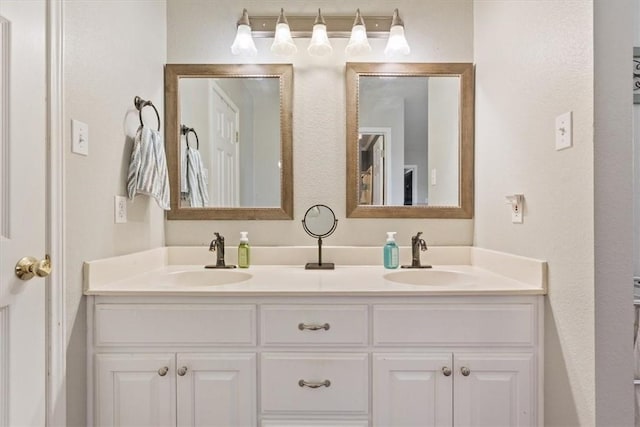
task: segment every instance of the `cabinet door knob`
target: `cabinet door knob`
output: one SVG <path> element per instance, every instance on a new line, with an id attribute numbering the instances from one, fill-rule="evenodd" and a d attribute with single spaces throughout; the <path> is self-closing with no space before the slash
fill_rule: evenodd
<path id="1" fill-rule="evenodd" d="M 442 371 L 443 375 L 448 377 L 449 376 L 453 373 L 452 372 L 450 368 L 445 366 L 445 367 L 442 368 Z"/>
<path id="2" fill-rule="evenodd" d="M 462 366 L 460 371 L 463 376 L 469 376 L 471 371 L 469 371 L 471 370 L 467 367 Z"/>
<path id="3" fill-rule="evenodd" d="M 186 366 L 182 366 L 184 367 L 179 368 L 177 372 L 178 375 L 181 376 L 185 376 L 188 370 Z"/>
<path id="4" fill-rule="evenodd" d="M 297 384 L 301 387 L 306 387 L 315 389 L 321 387 L 330 387 L 331 383 L 329 380 L 325 380 L 321 382 L 309 382 L 302 379 L 301 378 Z"/>
<path id="5" fill-rule="evenodd" d="M 169 368 L 165 366 L 165 367 L 160 368 L 158 371 L 158 375 L 162 377 L 164 377 L 168 372 Z"/>
<path id="6" fill-rule="evenodd" d="M 328 323 L 320 324 L 310 324 L 300 323 L 299 322 L 298 329 L 302 331 L 305 330 L 317 331 L 318 330 L 325 330 L 325 331 L 330 329 L 330 325 Z"/>

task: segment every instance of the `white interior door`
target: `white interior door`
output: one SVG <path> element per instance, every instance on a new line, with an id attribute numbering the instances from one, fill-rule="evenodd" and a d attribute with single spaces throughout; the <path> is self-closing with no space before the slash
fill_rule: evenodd
<path id="1" fill-rule="evenodd" d="M 46 99 L 46 5 L 44 0 L 19 1 L 1 0 L 0 6 L 0 234 L 0 426 L 44 426 L 46 409 L 45 396 L 45 363 L 46 357 L 45 334 L 45 280 L 38 277 L 25 281 L 16 278 L 15 267 L 18 260 L 28 255 L 42 259 L 45 253 Z"/>
<path id="2" fill-rule="evenodd" d="M 239 117 L 239 109 L 220 87 L 213 85 L 212 95 L 213 133 L 213 147 L 212 154 L 213 158 L 209 169 L 214 181 L 211 185 L 212 191 L 210 202 L 212 206 L 227 207 L 239 207 L 239 131 L 238 127 Z"/>

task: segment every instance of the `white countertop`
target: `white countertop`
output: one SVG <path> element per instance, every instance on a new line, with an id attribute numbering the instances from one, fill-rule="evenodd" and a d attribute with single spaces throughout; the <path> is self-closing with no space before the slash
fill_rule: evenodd
<path id="1" fill-rule="evenodd" d="M 305 270 L 303 260 L 314 262 L 315 247 L 252 248 L 252 259 L 262 263 L 246 269 L 223 270 L 222 274 L 241 275 L 249 273 L 251 277 L 247 280 L 229 284 L 211 285 L 189 283 L 187 276 L 202 277 L 210 272 L 214 274 L 219 270 L 205 270 L 203 265 L 213 263 L 214 257 L 204 247 L 166 247 L 122 256 L 87 262 L 84 267 L 85 295 L 121 295 L 125 296 L 160 295 L 274 296 L 350 296 L 473 295 L 546 295 L 546 262 L 538 260 L 472 247 L 441 247 L 429 248 L 430 256 L 423 256 L 423 264 L 433 263 L 432 272 L 444 272 L 463 279 L 447 283 L 424 285 L 403 284 L 389 280 L 385 276 L 396 272 L 417 270 L 388 270 L 379 265 L 366 265 L 367 261 L 380 258 L 382 248 L 364 248 L 324 247 L 323 257 L 327 263 L 345 258 L 354 265 L 336 265 L 335 270 Z M 409 248 L 401 248 L 401 264 L 408 264 Z M 293 260 L 297 265 L 273 265 L 275 259 Z M 235 262 L 235 256 L 228 256 L 227 264 Z"/>

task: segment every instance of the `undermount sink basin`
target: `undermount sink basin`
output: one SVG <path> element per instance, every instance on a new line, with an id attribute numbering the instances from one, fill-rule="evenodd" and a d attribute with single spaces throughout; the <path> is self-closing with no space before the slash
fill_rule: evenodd
<path id="1" fill-rule="evenodd" d="M 235 270 L 209 269 L 197 270 L 179 271 L 168 273 L 163 280 L 163 284 L 178 286 L 211 286 L 232 284 L 242 282 L 251 279 L 252 274 Z"/>
<path id="2" fill-rule="evenodd" d="M 393 282 L 412 285 L 431 286 L 444 286 L 465 285 L 472 284 L 474 280 L 474 276 L 462 272 L 439 270 L 423 269 L 417 270 L 405 270 L 389 273 L 383 276 L 385 279 Z"/>

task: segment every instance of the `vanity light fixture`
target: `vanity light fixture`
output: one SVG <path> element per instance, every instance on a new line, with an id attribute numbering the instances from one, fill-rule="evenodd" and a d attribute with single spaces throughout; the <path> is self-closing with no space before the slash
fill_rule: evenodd
<path id="1" fill-rule="evenodd" d="M 366 16 L 366 28 L 365 19 L 357 8 L 355 22 L 352 16 L 323 16 L 319 8 L 317 16 L 291 16 L 285 17 L 283 8 L 277 20 L 272 16 L 260 16 L 251 18 L 251 25 L 245 8 L 242 17 L 238 22 L 237 35 L 231 50 L 234 55 L 255 56 L 257 52 L 252 38 L 274 38 L 271 50 L 278 55 L 291 55 L 298 51 L 292 38 L 312 38 L 307 51 L 311 56 L 325 56 L 333 53 L 329 38 L 350 38 L 345 51 L 349 57 L 371 52 L 371 47 L 368 42 L 368 38 L 389 38 L 385 52 L 389 56 L 394 56 L 398 54 L 408 54 L 410 50 L 404 34 L 404 25 L 396 8 L 392 17 L 388 16 Z"/>
<path id="2" fill-rule="evenodd" d="M 297 48 L 292 38 L 290 28 L 287 20 L 284 14 L 284 9 L 281 8 L 280 14 L 277 20 L 276 25 L 274 39 L 271 49 L 272 52 L 278 55 L 285 56 L 289 56 L 294 54 L 297 52 Z"/>
<path id="3" fill-rule="evenodd" d="M 243 15 L 237 23 L 237 32 L 233 43 L 231 47 L 231 51 L 233 55 L 248 56 L 252 57 L 257 55 L 257 49 L 253 40 L 251 28 L 249 19 L 247 9 L 243 9 Z"/>
<path id="4" fill-rule="evenodd" d="M 319 8 L 313 27 L 311 41 L 308 50 L 309 54 L 313 56 L 326 56 L 331 54 L 333 50 L 328 38 L 326 24 Z"/>
<path id="5" fill-rule="evenodd" d="M 394 10 L 389 38 L 384 51 L 386 57 L 394 57 L 402 55 L 407 55 L 410 53 L 410 49 L 404 33 L 404 24 L 402 20 L 399 16 L 399 12 L 397 8 Z"/>
<path id="6" fill-rule="evenodd" d="M 371 47 L 368 41 L 366 29 L 364 22 L 359 9 L 357 9 L 354 23 L 352 28 L 349 42 L 345 50 L 346 54 L 350 56 L 357 56 L 371 52 Z"/>

